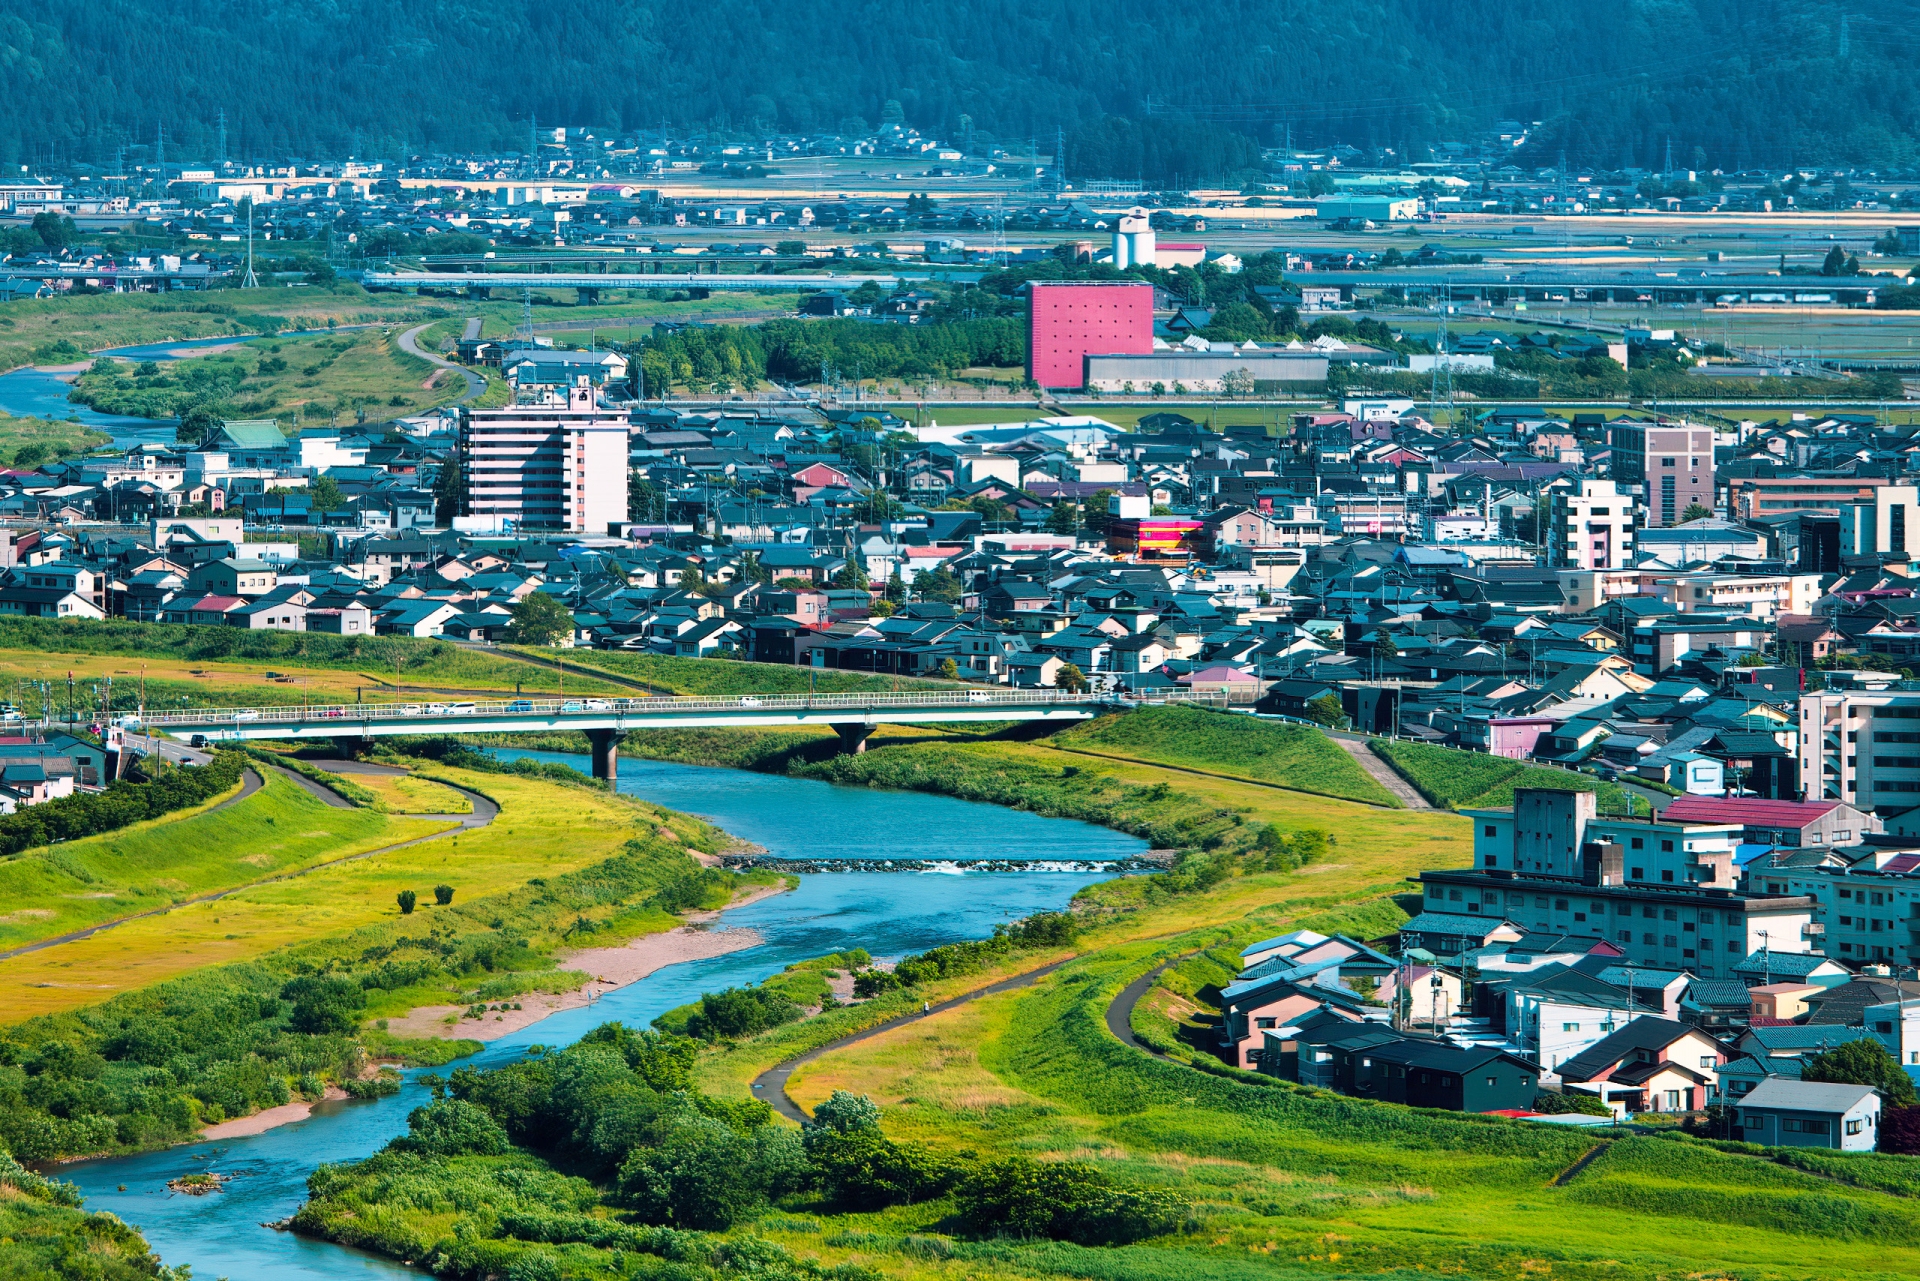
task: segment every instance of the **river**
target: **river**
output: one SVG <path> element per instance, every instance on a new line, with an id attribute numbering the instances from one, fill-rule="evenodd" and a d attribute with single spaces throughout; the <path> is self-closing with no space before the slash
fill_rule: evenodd
<path id="1" fill-rule="evenodd" d="M 0 375 L 0 414 L 63 421 L 73 420 L 111 435 L 115 447 L 126 449 L 142 443 L 173 444 L 176 425 L 173 421 L 104 414 L 69 400 L 71 376 L 63 376 L 32 366 L 25 366 Z M 256 335 L 245 335 L 171 341 L 109 349 L 89 356 L 111 356 L 133 360 L 162 362 L 194 355 L 207 348 L 230 346 Z M 282 338 L 326 331 L 301 331 Z"/>
<path id="2" fill-rule="evenodd" d="M 406 1114 L 428 1097 L 411 1071 L 400 1094 L 385 1100 L 324 1104 L 308 1119 L 250 1138 L 80 1164 L 59 1171 L 85 1192 L 87 1209 L 110 1211 L 141 1230 L 166 1264 L 189 1263 L 200 1280 L 311 1281 L 344 1277 L 415 1278 L 419 1273 L 382 1258 L 259 1226 L 291 1215 L 303 1201 L 305 1179 L 318 1164 L 363 1158 L 405 1129 Z M 561 1012 L 491 1046 L 465 1063 L 494 1067 L 517 1059 L 530 1044 L 566 1045 L 599 1024 L 616 1018 L 636 1026 L 707 991 L 764 979 L 793 961 L 857 946 L 883 958 L 989 934 L 996 923 L 1063 906 L 1076 890 L 1102 875 L 1038 871 L 1027 873 L 823 873 L 804 876 L 799 889 L 727 912 L 719 928 L 753 928 L 766 942 L 728 955 L 672 966 L 602 998 L 591 1008 Z M 631 759 L 621 761 L 619 790 L 676 810 L 698 814 L 779 856 L 803 858 L 895 856 L 930 860 L 975 857 L 1112 860 L 1142 852 L 1145 842 L 1089 825 L 937 796 L 835 786 L 807 780 Z M 239 1177 L 219 1193 L 197 1198 L 168 1193 L 167 1180 L 207 1168 Z M 566 762 L 584 770 L 586 758 L 542 753 L 500 753 Z"/>

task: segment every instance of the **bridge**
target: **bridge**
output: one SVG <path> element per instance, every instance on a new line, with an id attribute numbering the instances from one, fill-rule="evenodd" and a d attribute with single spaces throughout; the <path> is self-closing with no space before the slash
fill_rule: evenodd
<path id="1" fill-rule="evenodd" d="M 472 289 L 573 288 L 591 293 L 608 290 L 694 289 L 744 291 L 799 291 L 853 288 L 870 281 L 880 288 L 891 290 L 899 285 L 899 276 L 873 273 L 829 274 L 776 274 L 722 273 L 717 270 L 706 272 L 661 272 L 652 275 L 639 272 L 411 272 L 367 270 L 360 281 L 369 290 L 417 290 L 421 288 Z"/>
<path id="2" fill-rule="evenodd" d="M 841 737 L 843 750 L 860 754 L 875 725 L 1022 721 L 1073 722 L 1146 703 L 1225 707 L 1224 692 L 1156 692 L 1143 699 L 1111 693 L 997 689 L 902 693 L 747 695 L 723 697 L 521 698 L 466 702 L 381 703 L 215 708 L 155 712 L 137 721 L 138 728 L 205 740 L 207 745 L 254 740 L 332 740 L 350 753 L 363 750 L 374 738 L 394 735 L 584 732 L 591 745 L 593 776 L 612 781 L 617 775 L 617 746 L 626 733 L 638 730 L 697 727 L 776 728 L 831 726 Z"/>

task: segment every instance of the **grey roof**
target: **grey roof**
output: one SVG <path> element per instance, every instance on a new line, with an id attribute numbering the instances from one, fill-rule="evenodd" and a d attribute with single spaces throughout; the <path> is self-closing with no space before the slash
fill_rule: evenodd
<path id="1" fill-rule="evenodd" d="M 1399 927 L 1402 932 L 1453 934 L 1483 937 L 1502 925 L 1512 926 L 1511 922 L 1500 916 L 1481 916 L 1462 914 L 1422 912 Z"/>
<path id="2" fill-rule="evenodd" d="M 1594 1075 L 1627 1059 L 1639 1050 L 1660 1051 L 1690 1033 L 1698 1031 L 1711 1039 L 1711 1034 L 1673 1020 L 1645 1016 L 1637 1018 L 1561 1065 L 1560 1071 L 1565 1080 L 1589 1081 Z"/>
<path id="3" fill-rule="evenodd" d="M 1850 1084 L 1824 1083 L 1768 1078 L 1739 1100 L 1740 1108 L 1776 1108 L 1786 1110 L 1843 1113 L 1878 1095 L 1874 1087 Z"/>
<path id="4" fill-rule="evenodd" d="M 1829 963 L 1830 958 L 1816 953 L 1798 953 L 1769 952 L 1751 954 L 1732 967 L 1734 973 L 1744 976 L 1772 976 L 1773 981 L 1807 976 L 1822 965 Z"/>
<path id="5" fill-rule="evenodd" d="M 1798 1051 L 1823 1051 L 1855 1040 L 1866 1039 L 1870 1036 L 1863 1028 L 1832 1024 L 1789 1025 L 1749 1027 L 1742 1035 L 1742 1042 L 1750 1040 L 1773 1054 L 1788 1054 Z"/>

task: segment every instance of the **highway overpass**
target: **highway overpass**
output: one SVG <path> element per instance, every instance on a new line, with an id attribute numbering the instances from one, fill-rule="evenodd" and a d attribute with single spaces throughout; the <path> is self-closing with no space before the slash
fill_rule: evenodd
<path id="1" fill-rule="evenodd" d="M 399 735 L 533 733 L 569 730 L 584 732 L 592 744 L 593 776 L 612 780 L 617 772 L 617 744 L 626 733 L 638 730 L 696 727 L 781 728 L 829 725 L 840 734 L 845 750 L 859 753 L 875 725 L 1025 721 L 1069 723 L 1142 704 L 1114 694 L 1074 693 L 1057 690 L 979 690 L 928 692 L 709 697 L 521 698 L 470 702 L 392 703 L 214 708 L 152 713 L 138 723 L 137 733 L 155 729 L 184 739 L 202 735 L 208 745 L 255 740 L 333 740 L 351 752 L 377 737 Z M 1154 693 L 1150 701 L 1225 707 L 1223 693 Z"/>

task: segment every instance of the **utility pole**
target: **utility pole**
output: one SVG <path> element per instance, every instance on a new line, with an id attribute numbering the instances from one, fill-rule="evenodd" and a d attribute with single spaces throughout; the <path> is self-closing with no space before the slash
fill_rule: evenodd
<path id="1" fill-rule="evenodd" d="M 247 266 L 240 288 L 245 289 L 257 289 L 259 285 L 255 271 L 254 260 L 254 198 L 248 197 L 248 235 Z"/>
<path id="2" fill-rule="evenodd" d="M 217 123 L 217 152 L 219 164 L 224 167 L 228 159 L 227 150 L 227 127 L 226 114 L 223 109 L 218 112 Z"/>

